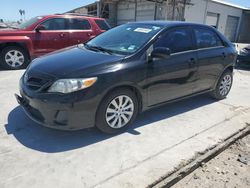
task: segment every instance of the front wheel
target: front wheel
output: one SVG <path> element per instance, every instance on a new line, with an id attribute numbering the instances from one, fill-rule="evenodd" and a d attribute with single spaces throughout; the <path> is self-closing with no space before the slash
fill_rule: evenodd
<path id="1" fill-rule="evenodd" d="M 105 133 L 113 134 L 121 132 L 127 129 L 128 126 L 133 122 L 136 117 L 138 113 L 138 103 L 136 95 L 130 90 L 128 89 L 120 89 L 112 92 L 103 100 L 98 110 L 96 120 L 96 125 L 98 129 Z"/>
<path id="2" fill-rule="evenodd" d="M 9 70 L 16 70 L 24 68 L 26 68 L 29 63 L 29 58 L 27 53 L 23 48 L 16 46 L 8 46 L 10 47 L 6 47 L 1 51 L 0 56 L 0 63 L 3 68 Z"/>
<path id="3" fill-rule="evenodd" d="M 222 75 L 217 84 L 215 89 L 211 94 L 213 98 L 220 100 L 226 98 L 226 97 L 230 91 L 232 86 L 233 80 L 233 75 L 232 71 L 228 70 L 229 71 L 225 71 Z"/>

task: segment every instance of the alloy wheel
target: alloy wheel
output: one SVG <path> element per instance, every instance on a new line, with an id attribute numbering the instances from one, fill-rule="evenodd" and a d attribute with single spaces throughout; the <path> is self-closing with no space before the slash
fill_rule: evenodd
<path id="1" fill-rule="evenodd" d="M 128 124 L 128 123 L 131 119 L 134 113 L 134 104 L 132 99 L 128 96 L 124 95 L 120 95 L 113 99 L 109 104 L 106 110 L 106 121 L 108 125 L 112 128 L 117 129 L 121 128 Z"/>
<path id="2" fill-rule="evenodd" d="M 22 54 L 23 53 L 17 50 L 12 50 L 8 52 L 7 52 L 5 56 L 5 60 L 8 65 L 13 68 L 16 68 L 22 66 L 25 61 L 24 55 Z"/>
<path id="3" fill-rule="evenodd" d="M 231 76 L 227 74 L 228 75 L 225 75 L 221 81 L 219 89 L 220 95 L 223 96 L 227 95 L 230 90 L 232 84 L 232 80 Z"/>

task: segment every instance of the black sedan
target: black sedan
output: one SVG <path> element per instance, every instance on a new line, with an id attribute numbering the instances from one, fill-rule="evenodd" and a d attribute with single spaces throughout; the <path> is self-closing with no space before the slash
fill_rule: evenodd
<path id="1" fill-rule="evenodd" d="M 238 55 L 237 62 L 237 66 L 242 67 L 240 66 L 250 67 L 250 45 L 249 45 L 245 47 L 240 50 Z"/>
<path id="2" fill-rule="evenodd" d="M 72 47 L 53 53 L 33 61 L 20 80 L 20 96 L 16 95 L 17 100 L 23 107 L 28 116 L 37 122 L 45 126 L 57 129 L 74 130 L 96 126 L 105 133 L 116 133 L 125 130 L 135 119 L 138 114 L 157 106 L 196 95 L 200 94 L 209 93 L 216 99 L 224 99 L 228 94 L 231 88 L 233 80 L 233 68 L 237 55 L 235 48 L 225 37 L 212 27 L 203 25 L 180 22 L 141 22 L 137 23 L 129 23 L 110 30 L 93 39 L 86 44 Z"/>

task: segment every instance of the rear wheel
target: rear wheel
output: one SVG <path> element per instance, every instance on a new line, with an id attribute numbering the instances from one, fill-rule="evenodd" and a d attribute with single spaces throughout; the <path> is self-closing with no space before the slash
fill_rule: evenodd
<path id="1" fill-rule="evenodd" d="M 213 98 L 220 100 L 226 98 L 226 97 L 230 91 L 232 86 L 233 80 L 233 78 L 232 71 L 228 70 L 224 72 L 218 82 L 215 89 L 211 94 Z"/>
<path id="2" fill-rule="evenodd" d="M 128 89 L 119 89 L 110 93 L 102 102 L 98 110 L 96 121 L 96 124 L 97 128 L 106 133 L 113 134 L 121 132 L 127 129 L 128 126 L 133 122 L 136 117 L 138 113 L 138 103 L 136 95 L 130 90 Z"/>
<path id="3" fill-rule="evenodd" d="M 1 51 L 0 56 L 0 64 L 4 69 L 11 70 L 16 70 L 24 68 L 26 68 L 29 63 L 29 58 L 27 53 L 23 48 L 16 46 L 8 46 L 10 47 L 6 47 Z"/>

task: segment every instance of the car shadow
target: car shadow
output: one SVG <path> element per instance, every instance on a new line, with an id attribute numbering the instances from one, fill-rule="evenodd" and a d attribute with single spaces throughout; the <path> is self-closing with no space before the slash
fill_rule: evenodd
<path id="1" fill-rule="evenodd" d="M 10 112 L 8 118 L 8 122 L 5 127 L 7 134 L 11 134 L 23 145 L 27 147 L 41 152 L 52 153 L 61 152 L 75 149 L 84 147 L 92 144 L 97 143 L 110 138 L 119 135 L 109 135 L 102 133 L 95 128 L 88 129 L 77 131 L 70 132 L 68 131 L 60 131 L 47 128 L 37 124 L 28 118 L 24 112 L 22 107 L 18 106 Z M 206 96 L 198 96 L 185 100 L 170 104 L 165 105 L 145 112 L 140 115 L 137 119 L 133 126 L 126 132 L 134 135 L 142 134 L 136 129 L 142 126 L 150 126 L 151 123 L 155 122 L 175 116 L 197 108 L 199 108 L 210 104 L 216 101 Z M 165 126 L 176 126 L 174 125 L 169 125 L 169 124 Z"/>

